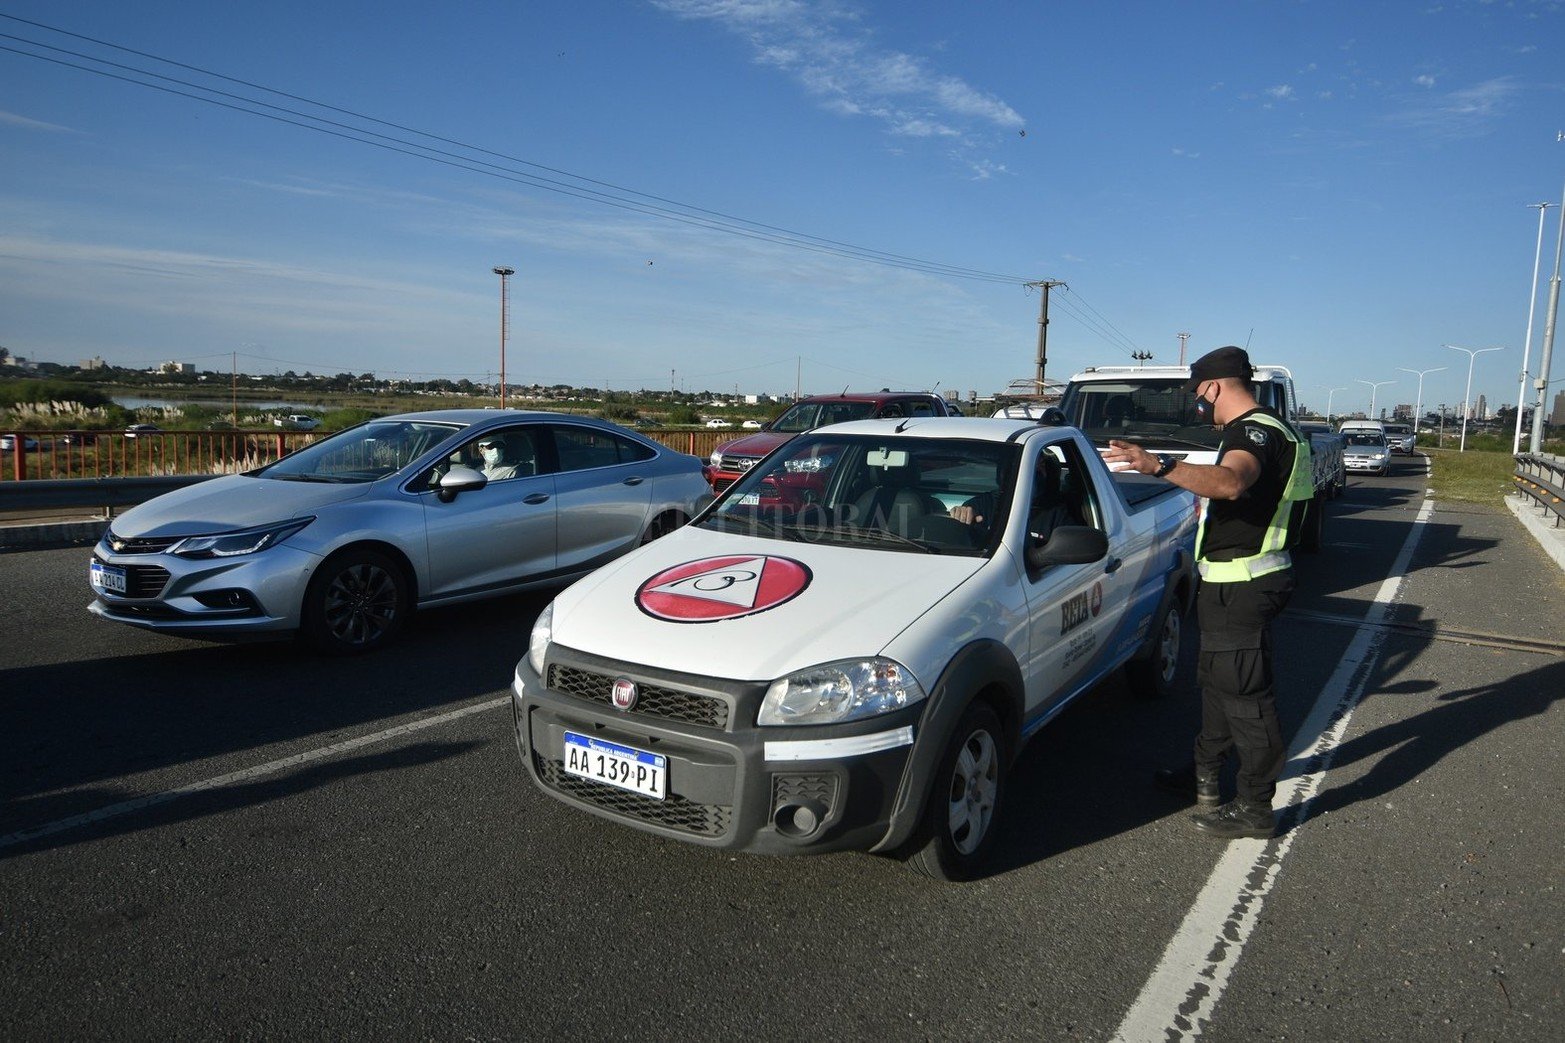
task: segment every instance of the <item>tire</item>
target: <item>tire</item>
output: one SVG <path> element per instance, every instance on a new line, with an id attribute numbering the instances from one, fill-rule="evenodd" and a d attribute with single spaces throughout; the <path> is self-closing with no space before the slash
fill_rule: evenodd
<path id="1" fill-rule="evenodd" d="M 363 654 L 384 646 L 400 632 L 412 610 L 409 584 L 400 567 L 386 555 L 367 549 L 345 551 L 328 559 L 317 569 L 306 590 L 301 616 L 301 635 L 320 651 L 333 655 Z"/>
<path id="2" fill-rule="evenodd" d="M 1151 655 L 1144 659 L 1135 659 L 1126 663 L 1126 676 L 1134 695 L 1146 699 L 1162 699 L 1174 691 L 1180 670 L 1184 627 L 1184 614 L 1181 602 L 1177 598 L 1172 600 L 1154 624 L 1153 635 L 1154 645 Z"/>
<path id="3" fill-rule="evenodd" d="M 970 880 L 979 874 L 995 847 L 1009 755 L 1008 739 L 994 710 L 985 702 L 975 701 L 964 710 L 945 747 L 928 795 L 920 838 L 908 860 L 909 867 L 931 878 L 946 881 Z"/>
<path id="4" fill-rule="evenodd" d="M 1318 552 L 1321 548 L 1323 541 L 1325 506 L 1325 494 L 1317 494 L 1309 503 L 1305 511 L 1298 546 L 1303 551 L 1311 553 Z"/>
<path id="5" fill-rule="evenodd" d="M 666 513 L 656 517 L 649 523 L 640 540 L 640 545 L 644 546 L 680 527 L 684 522 L 683 516 L 672 513 Z"/>

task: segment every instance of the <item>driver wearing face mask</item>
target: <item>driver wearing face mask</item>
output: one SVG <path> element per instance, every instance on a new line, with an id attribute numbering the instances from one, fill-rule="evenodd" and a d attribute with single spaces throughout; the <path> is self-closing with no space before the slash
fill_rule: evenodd
<path id="1" fill-rule="evenodd" d="M 483 461 L 481 471 L 491 481 L 513 478 L 521 473 L 520 464 L 515 461 L 510 461 L 506 459 L 507 445 L 504 439 L 499 437 L 486 437 L 476 444 Z"/>

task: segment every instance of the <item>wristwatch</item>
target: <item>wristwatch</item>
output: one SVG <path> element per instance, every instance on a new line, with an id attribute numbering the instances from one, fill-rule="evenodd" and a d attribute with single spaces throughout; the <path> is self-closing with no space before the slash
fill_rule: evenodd
<path id="1" fill-rule="evenodd" d="M 1174 467 L 1178 462 L 1179 459 L 1169 454 L 1160 453 L 1155 455 L 1158 462 L 1158 469 L 1154 472 L 1154 476 L 1161 478 L 1166 476 Z"/>

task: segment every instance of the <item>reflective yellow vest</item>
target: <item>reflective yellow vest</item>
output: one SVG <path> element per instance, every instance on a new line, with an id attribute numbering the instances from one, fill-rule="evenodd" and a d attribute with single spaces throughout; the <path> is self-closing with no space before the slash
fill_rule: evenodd
<path id="1" fill-rule="evenodd" d="M 1253 554 L 1223 562 L 1208 561 L 1204 556 L 1204 534 L 1211 507 L 1202 512 L 1197 534 L 1197 561 L 1199 574 L 1209 582 L 1236 582 L 1245 581 L 1290 567 L 1291 559 L 1288 553 L 1290 520 L 1294 503 L 1314 498 L 1310 444 L 1301 439 L 1283 422 L 1265 412 L 1256 412 L 1245 418 L 1278 430 L 1294 447 L 1294 460 L 1287 482 L 1257 551 Z"/>

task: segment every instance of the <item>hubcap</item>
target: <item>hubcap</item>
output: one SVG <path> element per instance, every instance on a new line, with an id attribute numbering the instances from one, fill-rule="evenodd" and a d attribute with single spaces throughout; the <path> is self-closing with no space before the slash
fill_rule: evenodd
<path id="1" fill-rule="evenodd" d="M 1181 621 L 1178 612 L 1170 611 L 1165 620 L 1161 638 L 1159 653 L 1161 678 L 1164 683 L 1171 683 L 1177 670 L 1181 638 Z"/>
<path id="2" fill-rule="evenodd" d="M 346 644 L 356 646 L 374 642 L 384 636 L 396 619 L 398 595 L 395 579 L 384 569 L 372 564 L 360 563 L 341 570 L 332 580 L 325 593 L 324 620 L 331 636 Z"/>
<path id="3" fill-rule="evenodd" d="M 953 772 L 948 812 L 950 838 L 957 851 L 964 855 L 972 854 L 982 842 L 991 824 L 997 796 L 999 768 L 996 744 L 989 732 L 978 729 L 964 741 Z"/>

